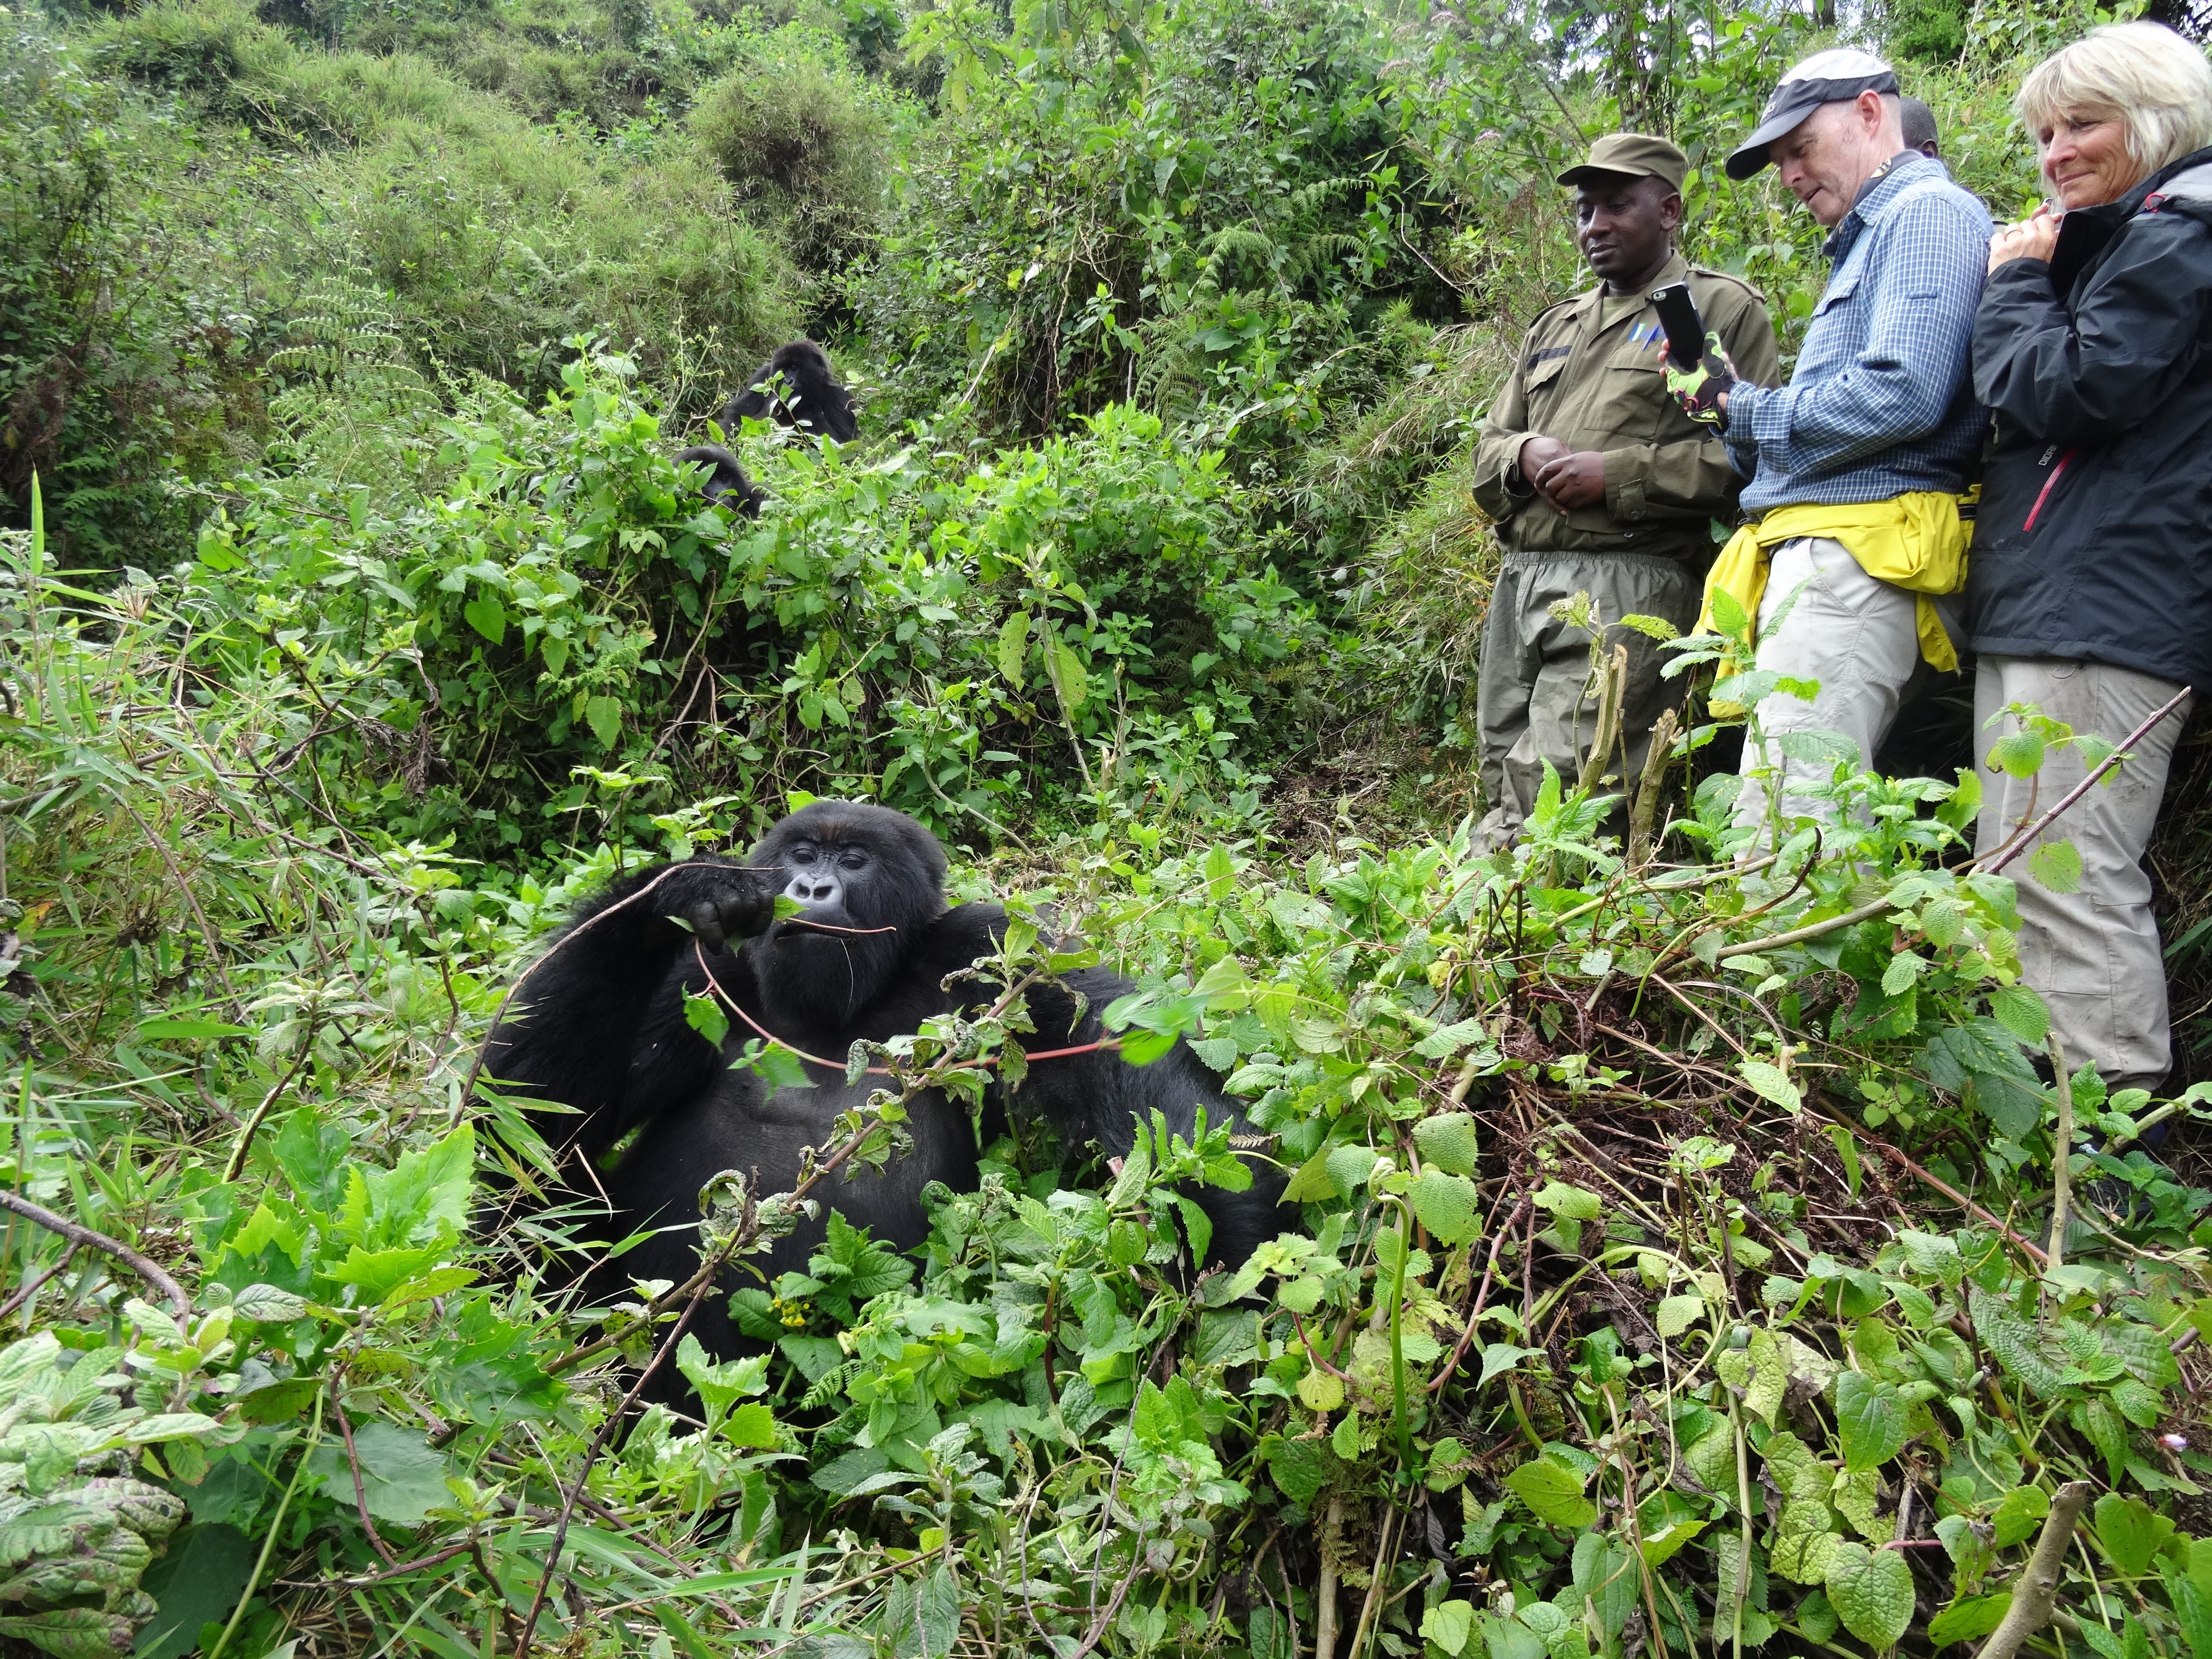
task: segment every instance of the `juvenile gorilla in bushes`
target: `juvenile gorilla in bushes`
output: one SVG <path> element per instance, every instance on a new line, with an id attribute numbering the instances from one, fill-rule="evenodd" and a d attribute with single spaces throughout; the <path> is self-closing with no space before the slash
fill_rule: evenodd
<path id="1" fill-rule="evenodd" d="M 748 386 L 728 401 L 719 419 L 727 434 L 738 434 L 742 419 L 772 420 L 816 436 L 826 434 L 842 443 L 853 442 L 858 435 L 857 411 L 848 392 L 837 382 L 830 362 L 820 346 L 803 338 L 781 345 L 756 373 Z"/>
<path id="2" fill-rule="evenodd" d="M 611 1266 L 615 1285 L 639 1278 L 684 1281 L 696 1270 L 699 1188 L 720 1170 L 758 1171 L 763 1194 L 791 1188 L 805 1146 L 827 1152 L 838 1113 L 863 1104 L 880 1079 L 848 1086 L 842 1063 L 852 1042 L 914 1033 L 926 1017 L 988 1006 L 1002 988 L 975 976 L 945 981 L 998 949 L 1006 918 L 996 904 L 945 905 L 945 854 L 933 834 L 904 814 L 868 805 L 818 801 L 777 823 L 744 865 L 710 858 L 635 872 L 582 906 L 488 1041 L 485 1073 L 573 1112 L 536 1111 L 532 1121 L 561 1156 L 570 1195 L 613 1206 L 613 1237 L 647 1227 L 667 1228 Z M 1133 1146 L 1133 1118 L 1158 1111 L 1186 1139 L 1202 1104 L 1209 1127 L 1249 1133 L 1239 1110 L 1185 1043 L 1140 1069 L 1109 1048 L 1036 1062 L 1006 1105 L 1044 1115 L 1072 1146 L 1094 1141 L 1118 1158 Z M 921 1190 L 932 1180 L 963 1191 L 978 1183 L 976 1136 L 965 1106 L 933 1091 L 908 1103 L 915 1151 L 850 1182 L 835 1173 L 811 1195 L 903 1250 L 927 1236 Z M 1114 973 L 1092 968 L 1026 992 L 1036 1031 L 1021 1041 L 1032 1054 L 1079 1046 L 1104 1036 L 1096 1012 L 1132 987 Z M 1255 1164 L 1254 1185 L 1241 1194 L 1209 1188 L 1194 1195 L 1214 1224 L 1210 1259 L 1236 1265 L 1274 1231 L 1282 1177 Z M 805 1066 L 813 1087 L 770 1089 L 730 1060 L 756 1032 L 749 1020 L 795 1049 L 841 1063 Z M 708 970 L 740 1009 L 719 1050 L 686 1023 L 684 995 L 708 993 Z M 817 1218 L 753 1261 L 769 1276 L 803 1268 L 827 1227 Z M 723 1293 L 703 1302 L 691 1325 L 709 1352 L 726 1356 L 741 1346 Z M 631 1130 L 638 1136 L 611 1171 L 586 1172 Z M 773 919 L 779 891 L 805 908 L 784 921 Z M 721 1291 L 759 1282 L 733 1268 Z"/>
<path id="3" fill-rule="evenodd" d="M 718 504 L 741 516 L 757 519 L 767 494 L 750 479 L 735 455 L 721 446 L 702 445 L 684 449 L 676 458 L 678 463 L 699 464 L 710 469 L 699 484 L 699 493 L 709 504 Z"/>

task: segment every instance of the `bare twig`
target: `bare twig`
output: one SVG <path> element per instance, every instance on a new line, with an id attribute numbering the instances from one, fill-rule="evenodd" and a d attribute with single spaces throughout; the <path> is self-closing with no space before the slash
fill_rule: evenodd
<path id="1" fill-rule="evenodd" d="M 72 1241 L 67 1246 L 59 1260 L 50 1267 L 34 1275 L 3 1304 L 0 1304 L 0 1321 L 3 1321 L 15 1312 L 43 1286 L 66 1269 L 79 1245 Z"/>
<path id="2" fill-rule="evenodd" d="M 276 1103 L 310 1055 L 319 1024 L 320 1008 L 311 1007 L 302 1038 L 290 1063 L 243 1124 L 221 1179 L 226 1184 L 237 1181 L 242 1174 L 253 1138 Z"/>
<path id="3" fill-rule="evenodd" d="M 357 1514 L 365 1533 L 376 1553 L 390 1567 L 397 1567 L 399 1559 L 381 1537 L 374 1525 L 367 1505 L 363 1474 L 349 1420 L 339 1396 L 343 1379 L 334 1379 L 330 1400 L 343 1437 L 356 1500 Z"/>
<path id="4" fill-rule="evenodd" d="M 2051 1620 L 2065 1555 L 2071 1544 L 2081 1513 L 2087 1504 L 2092 1488 L 2087 1481 L 2073 1481 L 2063 1486 L 2052 1498 L 2051 1508 L 2028 1563 L 2015 1583 L 2011 1601 L 2004 1616 L 1975 1659 L 2014 1659 L 2027 1640 Z"/>
<path id="5" fill-rule="evenodd" d="M 0 1206 L 70 1241 L 72 1245 L 94 1249 L 124 1262 L 171 1302 L 180 1317 L 189 1317 L 191 1310 L 188 1297 L 173 1279 L 156 1264 L 131 1247 L 70 1221 L 9 1189 L 0 1187 Z"/>
<path id="6" fill-rule="evenodd" d="M 2019 855 L 2033 840 L 2083 796 L 2106 773 L 2128 757 L 2134 746 L 2193 695 L 2193 687 L 2185 686 L 2173 697 L 2147 718 L 2060 800 L 2029 826 L 2018 831 L 1991 855 L 1974 861 L 1989 873 L 1996 873 Z"/>

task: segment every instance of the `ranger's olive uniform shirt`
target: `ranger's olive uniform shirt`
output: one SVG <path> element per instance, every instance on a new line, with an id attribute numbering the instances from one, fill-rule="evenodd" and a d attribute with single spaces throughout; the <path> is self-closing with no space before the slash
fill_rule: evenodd
<path id="1" fill-rule="evenodd" d="M 1493 520 L 1508 553 L 1635 553 L 1703 561 L 1713 552 L 1711 520 L 1732 520 L 1742 484 L 1717 432 L 1687 417 L 1667 393 L 1664 375 L 1665 337 L 1646 295 L 1610 297 L 1601 286 L 1539 314 L 1486 420 L 1477 447 L 1472 489 L 1476 503 Z M 1717 334 L 1741 379 L 1768 386 L 1779 380 L 1779 356 L 1764 300 L 1751 285 L 1726 274 L 1691 267 L 1675 253 L 1646 290 L 1686 280 L 1708 330 Z M 1555 438 L 1572 451 L 1603 453 L 1606 488 L 1603 501 L 1563 514 L 1536 494 L 1520 471 L 1519 453 L 1528 438 Z"/>

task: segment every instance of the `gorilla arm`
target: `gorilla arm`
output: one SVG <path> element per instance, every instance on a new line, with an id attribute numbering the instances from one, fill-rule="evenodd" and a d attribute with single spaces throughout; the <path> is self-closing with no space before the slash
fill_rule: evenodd
<path id="1" fill-rule="evenodd" d="M 773 874 L 709 860 L 643 869 L 617 881 L 584 907 L 516 988 L 511 1006 L 486 1043 L 484 1069 L 489 1077 L 580 1114 L 532 1113 L 538 1131 L 556 1149 L 572 1144 L 594 1160 L 626 1132 L 666 1105 L 693 1098 L 719 1069 L 717 1051 L 686 1025 L 683 1000 L 687 969 L 695 974 L 693 941 L 718 954 L 730 939 L 757 935 L 774 916 Z"/>

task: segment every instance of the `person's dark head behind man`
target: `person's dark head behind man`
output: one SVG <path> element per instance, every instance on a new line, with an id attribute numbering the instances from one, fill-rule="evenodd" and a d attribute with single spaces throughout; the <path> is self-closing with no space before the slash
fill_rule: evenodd
<path id="1" fill-rule="evenodd" d="M 1938 130 L 1934 114 L 1929 105 L 1918 98 L 1905 96 L 1900 98 L 1899 110 L 1904 146 L 1931 159 L 1940 159 Z"/>
<path id="2" fill-rule="evenodd" d="M 1672 143 L 1644 135 L 1624 133 L 1601 137 L 1594 145 L 1589 161 L 1560 174 L 1559 182 L 1576 188 L 1576 240 L 1591 270 L 1602 280 L 1607 294 L 1618 296 L 1640 293 L 1651 286 L 1672 254 L 1674 236 L 1682 216 L 1681 189 L 1687 160 Z"/>

